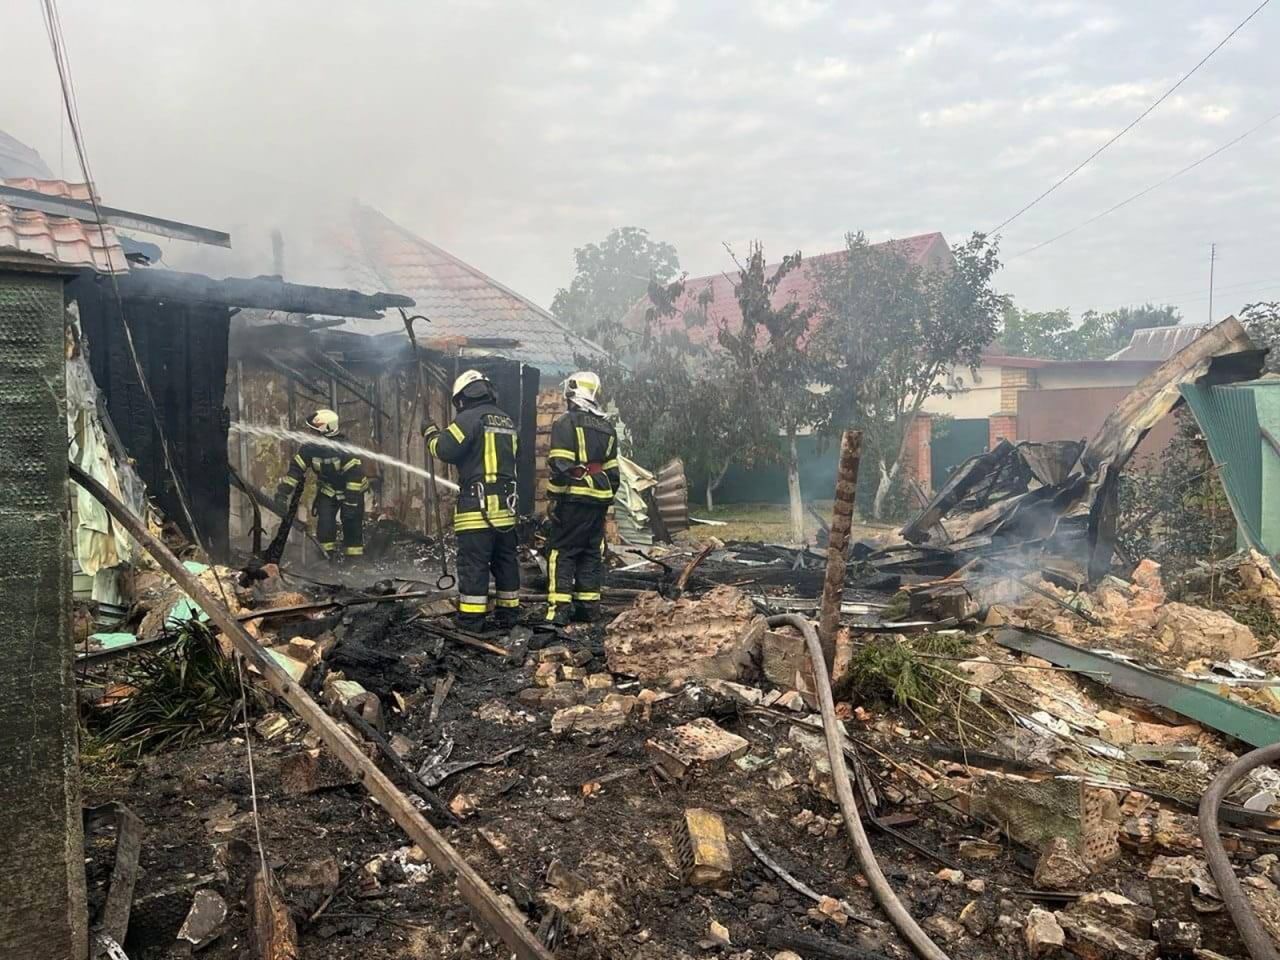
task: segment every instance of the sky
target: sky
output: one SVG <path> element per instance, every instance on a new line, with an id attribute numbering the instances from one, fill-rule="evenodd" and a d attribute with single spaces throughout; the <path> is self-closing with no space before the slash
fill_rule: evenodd
<path id="1" fill-rule="evenodd" d="M 883 3 L 798 0 L 575 2 L 375 0 L 353 5 L 299 0 L 59 0 L 83 128 L 100 193 L 108 204 L 231 231 L 236 251 L 229 256 L 167 242 L 166 262 L 218 272 L 270 272 L 269 229 L 284 230 L 287 258 L 314 219 L 357 198 L 543 305 L 573 277 L 573 249 L 628 224 L 674 244 L 690 276 L 732 269 L 729 253 L 760 239 L 770 259 L 838 250 L 847 231 L 864 230 L 874 240 L 940 230 L 952 242 L 992 228 L 1026 204 L 1144 110 L 1250 12 L 1260 0 L 986 0 Z M 1108 309 L 1149 300 L 1179 306 L 1187 320 L 1207 320 L 1210 244 L 1217 243 L 1215 314 L 1220 317 L 1253 300 L 1280 297 L 1280 119 L 1152 194 L 1033 253 L 1018 255 L 1208 154 L 1280 110 L 1280 2 L 1266 8 L 1158 109 L 1062 187 L 1002 231 L 999 288 L 1027 309 Z M 0 128 L 39 150 L 55 173 L 79 180 L 38 0 L 7 0 L 0 71 Z"/>

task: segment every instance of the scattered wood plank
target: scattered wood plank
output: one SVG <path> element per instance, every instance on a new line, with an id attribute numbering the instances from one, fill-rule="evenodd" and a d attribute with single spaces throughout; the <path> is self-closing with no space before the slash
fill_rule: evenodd
<path id="1" fill-rule="evenodd" d="M 350 704 L 342 708 L 346 720 L 365 738 L 376 745 L 392 768 L 398 773 L 408 787 L 424 799 L 439 816 L 452 825 L 461 823 L 438 794 L 425 785 L 392 748 L 386 738 Z"/>
<path id="2" fill-rule="evenodd" d="M 454 674 L 450 673 L 444 678 L 437 680 L 435 687 L 428 720 L 433 724 L 437 722 L 441 708 L 456 678 Z"/>
<path id="3" fill-rule="evenodd" d="M 268 866 L 263 863 L 250 879 L 248 898 L 250 920 L 248 933 L 251 956 L 256 960 L 298 960 L 297 932 L 288 908 L 275 893 L 275 881 Z"/>

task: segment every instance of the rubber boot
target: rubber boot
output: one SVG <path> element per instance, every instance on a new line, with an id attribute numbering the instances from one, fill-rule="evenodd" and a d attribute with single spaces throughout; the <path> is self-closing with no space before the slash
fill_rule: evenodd
<path id="1" fill-rule="evenodd" d="M 494 610 L 494 620 L 498 628 L 502 630 L 508 630 L 517 625 L 520 619 L 520 608 L 501 607 Z"/>
<path id="2" fill-rule="evenodd" d="M 475 613 L 457 613 L 454 617 L 454 623 L 461 630 L 472 633 L 478 634 L 484 632 L 486 618 L 485 614 Z"/>
<path id="3" fill-rule="evenodd" d="M 572 618 L 572 610 L 570 605 L 566 604 L 560 604 L 556 606 L 553 614 L 549 609 L 545 622 L 548 626 L 561 627 L 568 626 Z"/>
<path id="4" fill-rule="evenodd" d="M 598 602 L 594 601 L 575 601 L 572 610 L 572 622 L 579 623 L 591 624 L 596 622 L 598 618 Z"/>

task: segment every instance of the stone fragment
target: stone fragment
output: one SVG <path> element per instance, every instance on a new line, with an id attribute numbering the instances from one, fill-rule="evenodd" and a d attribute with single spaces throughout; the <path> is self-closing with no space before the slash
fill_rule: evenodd
<path id="1" fill-rule="evenodd" d="M 1079 898 L 1070 908 L 1072 913 L 1089 917 L 1120 928 L 1142 939 L 1150 939 L 1155 912 L 1149 907 L 1137 903 L 1118 893 L 1110 891 L 1088 893 Z"/>
<path id="2" fill-rule="evenodd" d="M 961 924 L 942 914 L 934 914 L 924 920 L 922 925 L 926 932 L 945 943 L 953 943 L 964 937 L 965 929 Z"/>
<path id="3" fill-rule="evenodd" d="M 191 949 L 198 950 L 213 942 L 222 933 L 228 910 L 226 901 L 215 891 L 208 889 L 196 890 L 191 907 L 178 933 L 178 939 L 191 945 Z"/>
<path id="4" fill-rule="evenodd" d="M 959 886 L 963 884 L 965 879 L 963 872 L 953 869 L 945 868 L 938 871 L 935 876 L 940 880 L 953 886 Z"/>
<path id="5" fill-rule="evenodd" d="M 1023 929 L 1024 941 L 1029 954 L 1034 958 L 1048 957 L 1060 953 L 1065 943 L 1065 932 L 1052 912 L 1039 908 L 1034 908 L 1029 911 Z"/>
<path id="6" fill-rule="evenodd" d="M 551 732 L 558 735 L 569 733 L 595 734 L 609 732 L 620 728 L 627 723 L 627 714 L 615 706 L 603 704 L 593 706 L 584 704 L 564 708 L 556 711 L 551 720 Z"/>
<path id="7" fill-rule="evenodd" d="M 1052 839 L 1041 855 L 1034 874 L 1034 883 L 1038 888 L 1059 891 L 1065 891 L 1074 889 L 1089 876 L 1090 871 L 1083 859 L 1070 842 L 1062 837 Z"/>
<path id="8" fill-rule="evenodd" d="M 764 623 L 747 594 L 731 586 L 718 586 L 699 598 L 685 597 L 671 601 L 656 594 L 644 594 L 607 626 L 604 644 L 609 671 L 638 677 L 642 682 L 677 682 L 690 677 L 737 680 L 755 659 Z"/>
<path id="9" fill-rule="evenodd" d="M 1171 602 L 1161 606 L 1155 626 L 1157 642 L 1162 651 L 1185 661 L 1198 658 L 1215 659 L 1241 659 L 1258 651 L 1258 642 L 1251 629 L 1222 611 L 1211 610 L 1178 602 Z"/>
<path id="10" fill-rule="evenodd" d="M 568 867 L 560 859 L 553 859 L 548 866 L 546 874 L 546 881 L 549 885 L 561 890 L 572 896 L 577 896 L 586 892 L 590 887 L 589 882 L 582 875 Z"/>
<path id="11" fill-rule="evenodd" d="M 992 919 L 989 905 L 980 900 L 972 900 L 964 907 L 958 917 L 960 923 L 971 934 L 976 937 L 982 936 L 991 924 Z"/>
<path id="12" fill-rule="evenodd" d="M 267 740 L 275 739 L 288 730 L 289 722 L 282 714 L 273 712 L 268 714 L 258 721 L 254 728 L 260 737 Z"/>
<path id="13" fill-rule="evenodd" d="M 1083 960 L 1156 960 L 1160 947 L 1155 941 L 1139 938 L 1121 929 L 1084 916 L 1068 912 L 1060 912 L 1055 915 L 1059 925 L 1066 935 L 1068 949 Z"/>
<path id="14" fill-rule="evenodd" d="M 553 661 L 546 661 L 538 664 L 533 677 L 534 684 L 541 687 L 551 687 L 561 680 L 561 665 Z"/>

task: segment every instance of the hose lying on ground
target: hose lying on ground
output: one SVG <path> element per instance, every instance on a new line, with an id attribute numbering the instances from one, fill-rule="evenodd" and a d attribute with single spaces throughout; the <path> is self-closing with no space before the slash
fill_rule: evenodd
<path id="1" fill-rule="evenodd" d="M 906 909 L 888 882 L 875 858 L 857 810 L 844 757 L 841 739 L 843 732 L 836 717 L 830 682 L 820 641 L 816 631 L 809 621 L 795 614 L 782 614 L 769 617 L 767 622 L 770 627 L 792 626 L 799 630 L 805 641 L 811 663 L 832 775 L 841 812 L 861 870 L 876 901 L 902 936 L 923 960 L 949 960 L 948 955 L 934 943 Z"/>
<path id="2" fill-rule="evenodd" d="M 1235 873 L 1218 831 L 1219 808 L 1223 798 L 1245 775 L 1255 768 L 1280 760 L 1280 744 L 1273 744 L 1247 753 L 1226 768 L 1216 777 L 1202 797 L 1198 811 L 1199 831 L 1205 855 L 1220 894 L 1247 949 L 1252 960 L 1278 960 L 1278 955 L 1270 936 L 1260 923 L 1249 902 Z"/>

